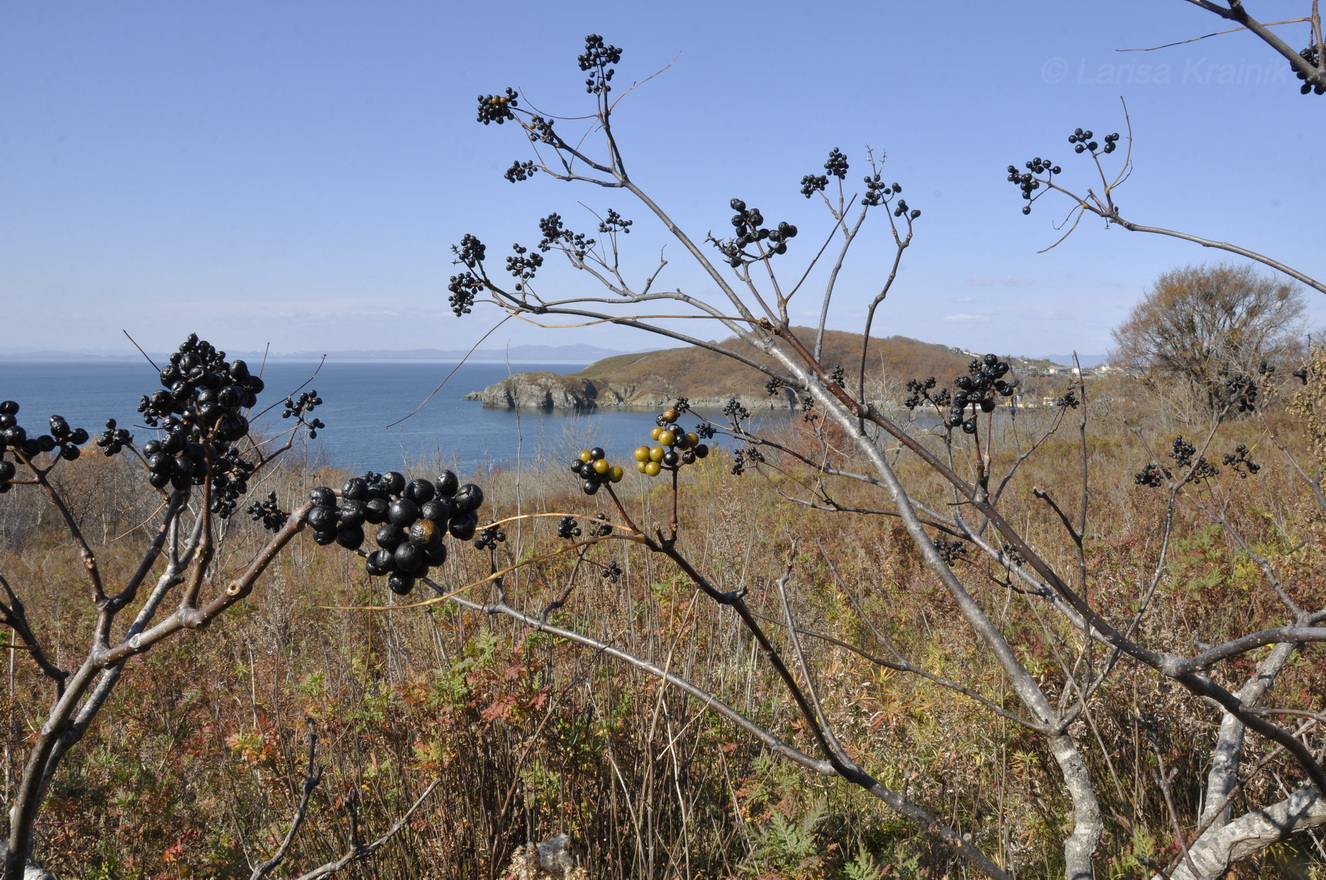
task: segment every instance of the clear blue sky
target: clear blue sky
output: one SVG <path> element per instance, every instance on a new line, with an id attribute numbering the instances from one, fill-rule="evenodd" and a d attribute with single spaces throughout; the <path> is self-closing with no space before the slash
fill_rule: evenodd
<path id="1" fill-rule="evenodd" d="M 697 233 L 725 228 L 733 195 L 799 226 L 806 240 L 826 228 L 826 217 L 797 193 L 801 175 L 819 169 L 830 147 L 847 152 L 857 181 L 865 144 L 887 152 L 886 172 L 924 214 L 878 332 L 1013 354 L 1105 351 L 1111 330 L 1160 272 L 1220 255 L 1186 243 L 1085 223 L 1066 243 L 1044 255 L 1062 211 L 1042 207 L 1027 218 L 1004 169 L 1038 154 L 1078 168 L 1065 137 L 1077 125 L 1103 132 L 1124 128 L 1119 97 L 1127 99 L 1135 134 L 1134 173 L 1117 198 L 1129 219 L 1242 243 L 1320 277 L 1326 270 L 1317 206 L 1326 190 L 1326 98 L 1299 96 L 1286 64 L 1248 35 L 1230 35 L 1145 54 L 1115 52 L 1208 34 L 1224 23 L 1181 0 L 995 3 L 628 3 L 246 2 L 50 2 L 0 6 L 0 352 L 37 348 L 127 351 L 124 329 L 151 350 L 171 349 L 192 330 L 229 349 L 466 348 L 493 323 L 491 311 L 456 320 L 446 306 L 451 244 L 473 231 L 500 254 L 512 242 L 537 240 L 536 219 L 554 210 L 585 227 L 592 225 L 575 200 L 637 219 L 629 242 L 650 257 L 665 243 L 661 230 L 619 195 L 540 181 L 512 186 L 500 173 L 528 150 L 517 130 L 475 123 L 475 96 L 516 85 L 548 111 L 573 115 L 588 107 L 575 57 L 591 31 L 624 48 L 619 86 L 674 64 L 620 105 L 618 130 L 634 176 Z M 656 345 L 651 338 L 616 329 L 560 332 L 502 328 L 487 344 L 594 342 L 628 350 Z M 834 324 L 850 328 L 878 283 L 882 250 L 868 244 L 848 268 Z M 703 294 L 707 286 L 673 243 L 665 282 Z M 1253 3 L 1264 21 L 1302 15 L 1307 2 Z M 1312 321 L 1326 324 L 1326 298 L 1313 293 Z M 1293 46 L 1307 43 L 1304 24 L 1281 29 Z"/>

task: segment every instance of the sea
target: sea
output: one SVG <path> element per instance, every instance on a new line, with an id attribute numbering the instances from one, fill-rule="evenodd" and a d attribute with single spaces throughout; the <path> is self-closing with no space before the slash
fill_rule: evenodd
<path id="1" fill-rule="evenodd" d="M 551 411 L 494 409 L 461 398 L 518 372 L 576 372 L 586 365 L 561 363 L 458 363 L 415 360 L 332 362 L 273 360 L 261 368 L 266 387 L 250 417 L 256 431 L 270 437 L 290 429 L 291 422 L 280 417 L 286 396 L 314 390 L 323 402 L 311 415 L 327 424 L 314 439 L 300 439 L 294 451 L 314 466 L 326 466 L 355 473 L 405 470 L 422 466 L 449 467 L 464 476 L 498 469 L 538 469 L 569 462 L 582 449 L 601 445 L 611 461 L 631 465 L 631 451 L 648 442 L 655 415 L 640 411 L 603 411 L 586 414 Z M 97 361 L 39 361 L 0 360 L 0 399 L 20 403 L 19 422 L 31 432 L 46 433 L 51 414 L 63 415 L 72 427 L 84 427 L 94 436 L 104 430 L 107 418 L 130 430 L 140 444 L 155 436 L 136 410 L 140 397 L 160 388 L 157 372 L 147 361 L 105 359 Z M 726 424 L 720 413 L 700 413 Z M 773 414 L 771 421 L 790 418 Z"/>

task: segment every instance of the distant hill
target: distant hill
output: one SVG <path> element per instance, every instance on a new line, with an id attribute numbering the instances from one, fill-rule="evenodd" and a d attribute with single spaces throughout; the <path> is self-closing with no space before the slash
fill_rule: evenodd
<path id="1" fill-rule="evenodd" d="M 771 395 L 765 391 L 766 375 L 705 348 L 684 347 L 637 354 L 618 355 L 594 362 L 579 372 L 569 374 L 519 373 L 466 397 L 493 407 L 589 410 L 597 408 L 651 408 L 665 405 L 679 396 L 686 396 L 695 407 L 718 408 L 735 396 L 749 409 L 795 406 L 795 398 L 785 391 Z M 898 399 L 907 379 L 934 376 L 944 383 L 965 372 L 974 354 L 949 347 L 896 336 L 870 339 L 866 357 L 867 386 L 882 398 Z M 829 330 L 825 337 L 823 361 L 829 368 L 841 365 L 849 377 L 857 371 L 861 355 L 861 335 Z M 773 360 L 733 337 L 719 345 L 764 364 Z M 814 343 L 814 330 L 794 327 L 793 332 L 809 348 Z"/>

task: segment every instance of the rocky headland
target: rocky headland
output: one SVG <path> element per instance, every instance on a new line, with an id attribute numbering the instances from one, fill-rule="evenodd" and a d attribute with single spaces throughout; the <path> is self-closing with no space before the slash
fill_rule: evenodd
<path id="1" fill-rule="evenodd" d="M 598 361 L 576 373 L 533 372 L 513 374 L 502 381 L 465 395 L 465 399 L 480 401 L 485 407 L 587 412 L 599 409 L 657 409 L 670 404 L 684 395 L 694 408 L 720 409 L 734 398 L 751 411 L 797 407 L 799 397 L 786 386 L 767 391 L 768 375 L 719 353 L 698 347 L 684 347 L 644 353 L 621 355 Z M 897 336 L 870 339 L 866 354 L 866 397 L 883 401 L 895 398 L 907 379 L 935 376 L 942 379 L 963 373 L 971 356 L 952 348 Z M 861 336 L 831 330 L 825 337 L 823 362 L 830 368 L 841 365 L 849 377 L 855 374 L 861 361 Z M 740 340 L 730 339 L 720 346 L 738 352 L 757 363 L 772 364 L 770 358 Z M 794 327 L 793 332 L 809 346 L 813 344 L 814 330 Z"/>

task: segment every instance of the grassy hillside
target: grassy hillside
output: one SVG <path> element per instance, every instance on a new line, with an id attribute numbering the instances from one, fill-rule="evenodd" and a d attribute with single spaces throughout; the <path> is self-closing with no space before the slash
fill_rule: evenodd
<path id="1" fill-rule="evenodd" d="M 683 347 L 652 352 L 622 355 L 599 361 L 567 377 L 672 394 L 702 397 L 761 393 L 768 378 L 756 370 L 737 364 L 715 352 L 693 347 Z M 900 387 L 908 379 L 935 376 L 943 380 L 963 373 L 971 357 L 948 347 L 899 336 L 870 339 L 866 355 L 867 387 L 882 380 Z M 842 365 L 851 377 L 860 362 L 862 337 L 858 334 L 830 330 L 825 337 L 825 363 Z M 732 338 L 721 344 L 724 349 L 739 352 L 755 361 L 772 365 L 772 360 L 742 341 Z M 792 331 L 808 348 L 814 344 L 814 330 L 798 326 Z"/>

